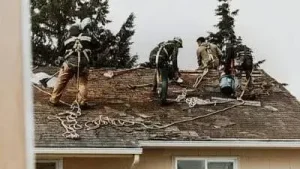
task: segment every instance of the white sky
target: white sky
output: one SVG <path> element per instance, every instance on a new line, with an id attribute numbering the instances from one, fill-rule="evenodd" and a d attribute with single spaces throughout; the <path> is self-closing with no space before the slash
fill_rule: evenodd
<path id="1" fill-rule="evenodd" d="M 218 22 L 217 18 L 213 12 L 217 6 L 217 0 L 140 0 L 110 0 L 110 13 L 107 17 L 114 22 L 106 26 L 116 32 L 132 11 L 136 16 L 135 24 L 136 32 L 132 40 L 134 43 L 132 47 L 131 54 L 139 54 L 139 62 L 148 61 L 148 57 L 151 50 L 159 42 L 171 39 L 175 36 L 180 36 L 183 40 L 184 48 L 180 50 L 178 60 L 180 69 L 197 69 L 197 62 L 195 54 L 197 45 L 195 41 L 200 36 L 207 36 L 207 32 L 216 29 L 212 26 Z M 236 34 L 241 36 L 246 44 L 253 49 L 255 57 L 255 61 L 266 59 L 266 61 L 261 67 L 274 78 L 280 82 L 289 83 L 288 90 L 300 100 L 300 80 L 297 74 L 300 62 L 297 41 L 300 37 L 300 12 L 299 8 L 300 4 L 300 0 L 288 0 L 284 1 L 280 0 L 232 0 L 232 9 L 241 9 L 236 19 Z"/>

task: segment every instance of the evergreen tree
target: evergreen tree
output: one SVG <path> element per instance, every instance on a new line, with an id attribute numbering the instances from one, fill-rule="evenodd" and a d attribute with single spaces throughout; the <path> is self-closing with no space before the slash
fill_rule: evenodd
<path id="1" fill-rule="evenodd" d="M 218 28 L 218 31 L 216 33 L 210 32 L 209 31 L 209 36 L 207 37 L 208 41 L 216 44 L 221 48 L 223 48 L 225 40 L 226 39 L 230 39 L 233 41 L 237 40 L 236 39 L 234 28 L 235 27 L 234 20 L 235 22 L 234 17 L 238 15 L 239 10 L 235 10 L 231 12 L 230 7 L 230 0 L 218 0 L 219 2 L 219 4 L 216 10 L 215 9 L 216 15 L 217 16 L 218 16 L 220 21 L 219 22 L 217 25 L 213 25 Z"/>
<path id="2" fill-rule="evenodd" d="M 135 15 L 132 13 L 131 13 L 124 24 L 122 26 L 120 30 L 116 35 L 116 42 L 118 47 L 116 50 L 114 57 L 115 66 L 119 68 L 128 68 L 133 66 L 138 58 L 138 56 L 137 55 L 131 56 L 130 53 L 130 45 L 132 45 L 131 38 L 134 34 L 135 33 L 134 26 L 133 21 L 134 23 Z"/>
<path id="3" fill-rule="evenodd" d="M 92 28 L 96 29 L 92 31 L 97 31 L 98 28 L 107 24 L 111 22 L 110 20 L 106 19 L 109 12 L 109 7 L 108 0 L 90 0 L 85 2 L 81 2 L 81 0 L 77 0 L 76 3 L 76 7 L 75 16 L 77 16 L 80 21 L 81 21 L 86 18 L 91 18 L 92 22 Z"/>
<path id="4" fill-rule="evenodd" d="M 63 0 L 32 0 L 31 3 L 32 42 L 33 60 L 35 65 L 45 65 L 54 62 L 58 57 L 58 49 L 61 45 L 68 32 L 66 28 L 70 25 L 80 21 L 86 18 L 90 18 L 92 22 L 89 28 L 89 32 L 98 39 L 101 45 L 97 51 L 93 51 L 93 61 L 92 66 L 99 67 L 117 67 L 119 68 L 132 67 L 137 60 L 137 56 L 130 56 L 130 46 L 132 43 L 130 40 L 134 33 L 133 27 L 134 15 L 131 14 L 121 28 L 121 29 L 117 35 L 113 35 L 111 31 L 103 28 L 107 24 L 112 22 L 106 18 L 109 11 L 109 7 L 108 0 L 91 0 L 87 1 L 77 0 L 73 1 Z"/>
<path id="5" fill-rule="evenodd" d="M 228 59 L 233 59 L 231 58 L 236 57 L 239 52 L 244 52 L 248 53 L 244 61 L 246 65 L 249 69 L 253 63 L 252 49 L 247 46 L 248 45 L 243 44 L 242 38 L 239 35 L 238 39 L 237 37 L 234 30 L 235 24 L 235 18 L 238 14 L 239 10 L 238 9 L 231 12 L 230 5 L 230 1 L 232 0 L 218 0 L 219 4 L 216 10 L 215 9 L 216 14 L 219 18 L 219 23 L 214 26 L 218 28 L 218 31 L 215 33 L 209 32 L 209 36 L 207 38 L 208 41 L 212 43 L 217 44 L 221 49 L 225 49 L 224 47 L 226 46 L 226 50 L 223 51 L 224 57 L 223 59 L 222 57 L 223 62 L 228 62 Z M 229 43 L 226 42 L 226 40 L 229 40 Z"/>
<path id="6" fill-rule="evenodd" d="M 52 63 L 57 56 L 57 52 L 56 47 L 61 45 L 63 37 L 65 33 L 66 26 L 71 23 L 75 21 L 74 14 L 75 5 L 73 1 L 63 0 L 31 0 L 31 13 L 32 33 L 32 37 L 31 35 L 32 42 L 33 60 L 38 61 L 36 60 L 41 60 L 47 63 Z M 39 62 L 33 64 L 41 64 Z M 57 42 L 54 41 L 56 38 Z"/>
<path id="7" fill-rule="evenodd" d="M 112 58 L 112 49 L 111 51 L 112 46 L 114 46 L 113 42 L 115 37 L 111 31 L 106 29 L 98 29 L 98 30 L 94 32 L 97 36 L 101 42 L 101 45 L 98 51 L 97 52 L 93 52 L 93 57 L 92 55 L 93 60 L 93 64 L 92 62 L 93 67 L 97 68 L 104 67 L 113 67 L 111 66 L 111 62 L 112 62 L 110 58 Z"/>
<path id="8" fill-rule="evenodd" d="M 107 55 L 107 48 L 109 48 L 111 44 L 113 35 L 110 30 L 105 29 L 102 27 L 111 22 L 110 20 L 106 19 L 109 12 L 109 7 L 108 0 L 91 0 L 86 2 L 82 2 L 79 0 L 76 1 L 76 6 L 77 6 L 75 14 L 77 18 L 81 21 L 86 18 L 90 18 L 91 20 L 91 25 L 89 25 L 89 33 L 93 36 L 98 39 L 101 45 L 97 51 L 93 51 L 92 62 L 92 66 L 97 68 L 98 67 L 105 67 L 109 65 L 105 58 Z"/>
<path id="9" fill-rule="evenodd" d="M 135 17 L 133 13 L 131 13 L 124 24 L 121 27 L 119 32 L 115 35 L 112 34 L 111 31 L 107 30 L 103 30 L 97 33 L 101 35 L 105 34 L 104 35 L 101 39 L 102 43 L 102 48 L 96 55 L 96 63 L 93 65 L 96 67 L 102 67 L 123 68 L 131 68 L 135 63 L 138 58 L 138 56 L 137 55 L 131 56 L 130 53 L 130 45 L 132 45 L 131 38 L 134 34 L 135 32 L 133 28 L 134 28 L 134 24 L 133 24 Z"/>

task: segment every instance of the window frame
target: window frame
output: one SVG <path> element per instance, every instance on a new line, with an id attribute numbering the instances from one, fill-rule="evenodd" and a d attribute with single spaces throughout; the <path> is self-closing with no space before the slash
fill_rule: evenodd
<path id="1" fill-rule="evenodd" d="M 55 169 L 63 169 L 63 160 L 61 159 L 59 160 L 36 160 L 35 163 L 55 163 Z"/>
<path id="2" fill-rule="evenodd" d="M 238 164 L 238 158 L 236 157 L 174 157 L 175 162 L 173 163 L 174 165 L 173 169 L 178 169 L 177 167 L 179 159 L 180 160 L 194 160 L 205 161 L 205 169 L 207 169 L 208 165 L 208 162 L 233 162 L 233 169 L 239 169 Z"/>

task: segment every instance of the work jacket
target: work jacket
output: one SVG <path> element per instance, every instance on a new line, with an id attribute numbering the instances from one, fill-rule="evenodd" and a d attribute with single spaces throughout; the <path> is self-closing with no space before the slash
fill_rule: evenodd
<path id="1" fill-rule="evenodd" d="M 222 52 L 215 44 L 209 43 L 205 43 L 205 42 L 200 45 L 199 46 L 197 50 L 197 55 L 198 65 L 204 68 L 208 67 L 209 68 L 216 68 L 219 64 L 220 57 L 222 56 Z"/>
<path id="2" fill-rule="evenodd" d="M 156 57 L 159 56 L 157 66 L 159 67 L 163 66 L 167 66 L 165 64 L 171 65 L 176 72 L 178 69 L 177 56 L 178 58 L 178 47 L 172 42 L 174 41 L 166 41 L 168 42 L 163 42 L 161 43 L 150 52 L 150 62 L 152 65 L 156 65 Z"/>
<path id="3" fill-rule="evenodd" d="M 92 51 L 93 50 L 99 47 L 99 42 L 93 37 L 86 33 L 82 33 L 77 36 L 71 36 L 67 37 L 65 41 L 63 43 L 59 51 L 59 55 L 64 57 L 65 61 L 69 64 L 73 66 L 77 66 L 78 64 L 78 53 L 80 53 L 80 61 L 79 65 L 82 66 L 88 66 L 86 65 L 90 64 Z"/>

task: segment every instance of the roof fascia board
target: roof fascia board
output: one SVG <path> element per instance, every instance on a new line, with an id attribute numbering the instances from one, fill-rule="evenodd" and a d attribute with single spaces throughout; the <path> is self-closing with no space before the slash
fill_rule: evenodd
<path id="1" fill-rule="evenodd" d="M 142 154 L 142 148 L 35 148 L 34 153 L 40 155 L 49 155 L 53 154 L 58 155 L 74 155 L 78 154 L 85 155 L 127 155 Z"/>
<path id="2" fill-rule="evenodd" d="M 299 148 L 300 150 L 300 140 L 292 140 L 280 141 L 255 140 L 217 140 L 219 141 L 213 140 L 215 141 L 141 141 L 139 142 L 141 147 L 146 148 L 258 148 L 287 149 L 294 149 Z"/>

